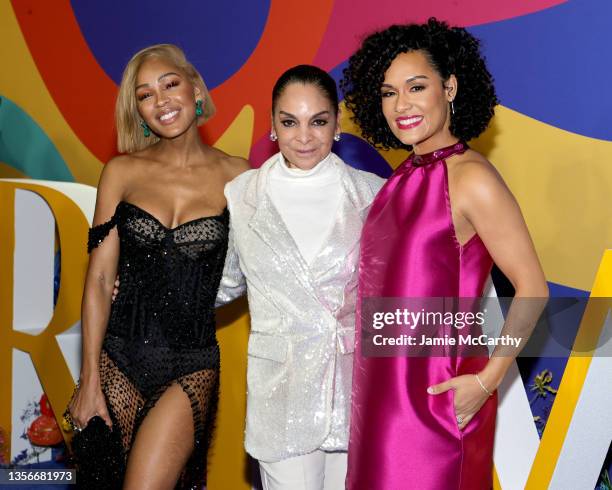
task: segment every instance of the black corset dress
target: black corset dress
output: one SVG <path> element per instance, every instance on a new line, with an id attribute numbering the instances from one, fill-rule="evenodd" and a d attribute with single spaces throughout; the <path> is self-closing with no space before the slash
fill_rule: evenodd
<path id="1" fill-rule="evenodd" d="M 174 383 L 179 384 L 190 399 L 195 433 L 194 450 L 177 488 L 198 488 L 205 480 L 206 456 L 211 437 L 218 397 L 220 357 L 215 330 L 215 301 L 222 273 L 227 248 L 229 215 L 226 209 L 221 215 L 195 219 L 171 229 L 167 228 L 152 215 L 135 205 L 121 201 L 111 221 L 90 229 L 89 252 L 101 243 L 113 227 L 117 227 L 120 243 L 119 265 L 120 291 L 112 306 L 100 362 L 101 383 L 115 427 L 119 427 L 120 447 L 119 469 L 115 478 L 122 480 L 126 460 L 139 424 L 168 387 Z M 112 486 L 108 469 L 99 476 L 74 450 L 81 480 L 92 478 L 90 485 Z"/>

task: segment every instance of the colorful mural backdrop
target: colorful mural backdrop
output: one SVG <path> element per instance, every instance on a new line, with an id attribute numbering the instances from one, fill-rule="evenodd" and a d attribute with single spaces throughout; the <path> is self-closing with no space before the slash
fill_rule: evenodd
<path id="1" fill-rule="evenodd" d="M 268 138 L 271 86 L 286 68 L 301 63 L 317 64 L 339 79 L 347 60 L 365 34 L 393 23 L 424 21 L 431 15 L 465 27 L 481 39 L 501 100 L 491 127 L 473 145 L 497 166 L 520 203 L 555 296 L 612 296 L 612 257 L 604 251 L 612 247 L 612 213 L 609 206 L 612 187 L 612 99 L 607 88 L 612 75 L 611 51 L 612 3 L 607 0 L 309 0 L 235 0 L 231 2 L 184 0 L 176 2 L 150 1 L 4 0 L 0 1 L 0 178 L 24 178 L 95 186 L 104 163 L 115 154 L 114 101 L 124 65 L 134 52 L 150 44 L 170 42 L 180 45 L 205 78 L 219 113 L 200 129 L 205 140 L 231 154 L 247 157 L 256 168 L 275 150 Z M 23 424 L 48 423 L 64 410 L 78 367 L 72 367 L 72 377 L 60 351 L 54 350 L 54 336 L 76 325 L 86 256 L 84 249 L 88 211 L 68 203 L 72 191 L 46 188 L 44 183 L 5 182 L 0 185 L 0 462 L 24 463 L 29 453 L 12 453 L 10 433 L 16 417 L 13 400 L 18 356 L 29 353 L 43 390 L 23 408 Z M 521 468 L 503 463 L 503 449 L 496 448 L 496 488 L 610 488 L 608 451 L 611 425 L 588 429 L 603 436 L 605 451 L 595 450 L 588 463 L 596 468 L 580 486 L 562 486 L 569 444 L 589 444 L 571 433 L 592 373 L 609 373 L 609 359 L 536 359 L 519 361 L 522 395 L 529 402 L 534 451 Z M 37 194 L 50 206 L 58 231 L 54 249 L 58 299 L 50 325 L 37 336 L 13 332 L 15 229 L 15 196 L 24 189 Z M 219 336 L 223 351 L 222 392 L 218 430 L 211 463 L 209 488 L 247 489 L 249 470 L 242 446 L 246 352 L 248 321 L 244 302 L 220 312 Z M 343 138 L 334 149 L 351 165 L 386 176 L 407 156 L 401 151 L 378 152 L 364 141 L 345 110 L 342 119 Z M 30 453 L 40 447 L 32 437 Z M 609 410 L 610 387 L 605 392 Z"/>

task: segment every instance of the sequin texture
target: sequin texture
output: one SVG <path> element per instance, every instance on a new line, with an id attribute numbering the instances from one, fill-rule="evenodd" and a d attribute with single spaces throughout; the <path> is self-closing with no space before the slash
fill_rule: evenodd
<path id="1" fill-rule="evenodd" d="M 279 461 L 322 449 L 328 451 L 345 451 L 347 447 L 354 337 L 354 323 L 360 231 L 371 201 L 384 181 L 376 176 L 349 167 L 333 154 L 329 157 L 340 173 L 340 197 L 329 232 L 312 262 L 306 261 L 267 190 L 270 170 L 280 161 L 278 153 L 257 169 L 245 172 L 226 186 L 225 193 L 231 214 L 230 245 L 218 301 L 227 302 L 247 289 L 251 326 L 248 347 L 247 390 L 247 415 L 244 446 L 252 457 L 265 462 Z"/>

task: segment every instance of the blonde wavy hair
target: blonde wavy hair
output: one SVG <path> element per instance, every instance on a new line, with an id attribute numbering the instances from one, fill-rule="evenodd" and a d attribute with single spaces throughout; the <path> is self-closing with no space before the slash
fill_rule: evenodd
<path id="1" fill-rule="evenodd" d="M 159 138 L 152 131 L 150 136 L 145 138 L 141 125 L 141 117 L 139 113 L 135 89 L 138 72 L 145 61 L 154 58 L 162 59 L 171 63 L 187 76 L 194 85 L 199 88 L 204 102 L 202 115 L 198 117 L 198 127 L 213 116 L 216 110 L 202 77 L 195 68 L 187 59 L 183 51 L 177 46 L 170 44 L 158 44 L 143 49 L 135 54 L 128 63 L 123 73 L 115 108 L 115 117 L 117 133 L 117 143 L 118 151 L 122 153 L 132 153 L 146 148 L 157 142 Z"/>

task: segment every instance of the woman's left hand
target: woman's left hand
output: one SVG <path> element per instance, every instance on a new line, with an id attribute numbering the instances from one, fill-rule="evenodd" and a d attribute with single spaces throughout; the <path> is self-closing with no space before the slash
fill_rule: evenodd
<path id="1" fill-rule="evenodd" d="M 450 390 L 454 390 L 454 407 L 458 429 L 463 430 L 474 416 L 484 404 L 489 396 L 482 388 L 479 384 L 474 374 L 456 376 L 438 384 L 430 386 L 427 390 L 430 395 L 438 395 L 446 392 Z"/>

